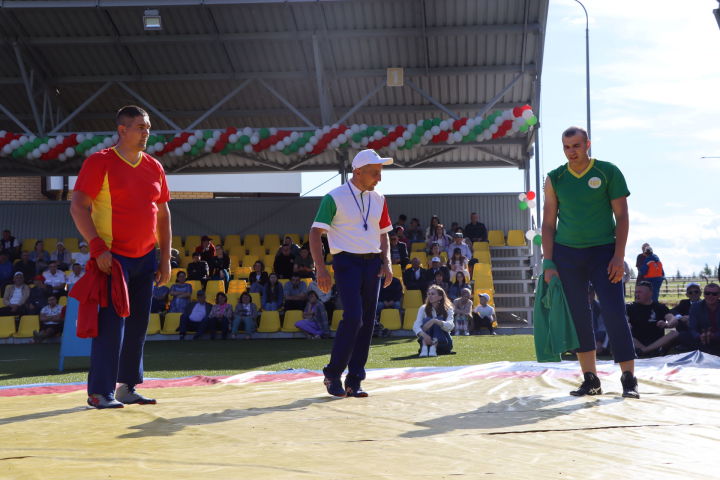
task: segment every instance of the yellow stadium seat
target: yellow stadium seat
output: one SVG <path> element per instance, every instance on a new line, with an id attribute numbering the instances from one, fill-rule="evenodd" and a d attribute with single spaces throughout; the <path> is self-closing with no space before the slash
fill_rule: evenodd
<path id="1" fill-rule="evenodd" d="M 441 259 L 443 264 L 447 264 L 448 260 L 448 257 L 447 252 L 443 251 L 440 253 L 440 257 Z"/>
<path id="2" fill-rule="evenodd" d="M 261 258 L 262 261 L 265 267 L 266 271 L 272 271 L 273 269 L 274 262 L 275 258 L 275 254 L 268 254 Z"/>
<path id="3" fill-rule="evenodd" d="M 239 267 L 235 267 L 233 270 L 233 274 L 236 280 L 237 279 L 248 279 L 252 271 L 252 267 L 249 267 L 241 266 Z"/>
<path id="4" fill-rule="evenodd" d="M 223 245 L 227 251 L 228 250 L 233 247 L 240 246 L 242 245 L 240 235 L 234 234 L 229 234 L 231 235 L 226 235 L 223 244 Z"/>
<path id="5" fill-rule="evenodd" d="M 253 256 L 259 258 L 263 258 L 266 254 L 267 253 L 265 247 L 261 246 L 255 246 L 248 249 L 248 254 L 249 256 Z"/>
<path id="6" fill-rule="evenodd" d="M 192 256 L 181 256 L 180 259 L 180 267 L 184 269 L 187 269 L 188 265 L 192 262 Z"/>
<path id="7" fill-rule="evenodd" d="M 415 307 L 405 309 L 402 328 L 405 330 L 412 330 L 417 317 L 417 313 L 419 308 Z"/>
<path id="8" fill-rule="evenodd" d="M 391 267 L 393 274 L 394 277 L 399 279 L 402 280 L 402 275 L 401 266 L 398 264 L 392 264 Z"/>
<path id="9" fill-rule="evenodd" d="M 280 330 L 280 317 L 278 311 L 262 311 L 260 318 L 260 323 L 257 331 L 263 333 L 271 333 L 276 332 Z"/>
<path id="10" fill-rule="evenodd" d="M 21 245 L 21 249 L 24 251 L 28 251 L 29 252 L 33 250 L 36 242 L 37 242 L 37 239 L 33 238 L 27 238 L 22 241 Z"/>
<path id="11" fill-rule="evenodd" d="M 40 330 L 39 315 L 23 315 L 20 320 L 19 326 L 17 332 L 13 336 L 16 338 L 33 338 L 33 331 Z"/>
<path id="12" fill-rule="evenodd" d="M 254 247 L 260 247 L 261 245 L 260 236 L 257 234 L 249 234 L 244 237 L 244 244 L 243 242 L 244 247 L 248 250 Z"/>
<path id="13" fill-rule="evenodd" d="M 342 318 L 344 310 L 334 310 L 333 313 L 331 324 L 331 330 L 336 331 Z"/>
<path id="14" fill-rule="evenodd" d="M 246 280 L 234 279 L 236 280 L 231 280 L 228 284 L 228 293 L 233 293 L 237 292 L 241 293 L 247 290 L 248 285 Z"/>
<path id="15" fill-rule="evenodd" d="M 58 239 L 54 237 L 48 237 L 43 239 L 44 247 L 44 248 L 47 252 L 52 253 L 56 250 L 57 246 Z"/>
<path id="16" fill-rule="evenodd" d="M 284 235 L 283 236 L 283 241 L 285 237 L 291 237 L 294 244 L 300 245 L 302 243 L 300 235 L 296 233 L 288 233 Z"/>
<path id="17" fill-rule="evenodd" d="M 303 318 L 303 314 L 302 310 L 287 310 L 284 316 L 283 323 L 281 331 L 291 333 L 300 331 L 295 325 L 295 323 Z"/>
<path id="18" fill-rule="evenodd" d="M 400 312 L 398 309 L 382 309 L 380 316 L 380 323 L 382 323 L 383 327 L 389 330 L 400 330 L 402 326 Z"/>
<path id="19" fill-rule="evenodd" d="M 411 248 L 411 252 L 415 252 L 424 251 L 426 247 L 426 242 L 413 242 Z"/>
<path id="20" fill-rule="evenodd" d="M 489 242 L 483 242 L 477 241 L 472 244 L 473 251 L 483 251 L 481 250 L 489 251 L 490 246 Z"/>
<path id="21" fill-rule="evenodd" d="M 190 254 L 195 251 L 196 247 L 200 246 L 201 242 L 201 235 L 189 235 L 185 237 L 184 244 L 186 251 Z"/>
<path id="22" fill-rule="evenodd" d="M 165 316 L 163 326 L 159 333 L 165 335 L 170 335 L 177 334 L 180 324 L 181 313 L 173 312 L 175 313 L 167 313 Z"/>
<path id="23" fill-rule="evenodd" d="M 304 233 L 302 239 L 303 243 L 305 243 L 309 242 L 309 233 Z"/>
<path id="24" fill-rule="evenodd" d="M 8 338 L 12 336 L 16 333 L 15 326 L 15 317 L 11 316 L 2 316 L 0 319 L 0 338 Z"/>
<path id="25" fill-rule="evenodd" d="M 277 251 L 281 244 L 280 236 L 277 234 L 265 234 L 263 241 L 263 246 L 268 252 L 273 253 Z"/>
<path id="26" fill-rule="evenodd" d="M 507 238 L 507 242 L 508 246 L 519 247 L 523 247 L 527 246 L 527 243 L 525 235 L 521 230 L 509 230 Z"/>
<path id="27" fill-rule="evenodd" d="M 192 300 L 197 300 L 197 292 L 202 289 L 202 285 L 201 281 L 197 280 L 187 280 L 186 284 L 187 283 L 189 283 L 192 287 L 191 301 Z M 210 302 L 210 298 L 206 296 L 206 300 Z"/>
<path id="28" fill-rule="evenodd" d="M 473 279 L 475 289 L 490 290 L 494 291 L 494 285 L 492 277 L 488 276 L 480 276 Z"/>
<path id="29" fill-rule="evenodd" d="M 67 304 L 67 296 L 63 295 L 58 298 L 58 304 L 61 306 L 65 307 Z"/>
<path id="30" fill-rule="evenodd" d="M 279 278 L 278 281 L 283 287 L 289 282 L 289 279 L 283 278 Z"/>
<path id="31" fill-rule="evenodd" d="M 425 252 L 414 252 L 410 254 L 410 259 L 414 258 L 418 258 L 422 267 L 427 268 L 428 266 L 428 260 L 427 256 Z"/>
<path id="32" fill-rule="evenodd" d="M 261 295 L 260 293 L 252 292 L 254 293 L 250 293 L 252 300 L 252 302 L 256 307 L 259 311 L 262 307 L 261 300 Z"/>
<path id="33" fill-rule="evenodd" d="M 205 288 L 206 298 L 209 302 L 215 303 L 215 300 L 217 293 L 225 293 L 225 286 L 223 280 L 208 280 Z"/>
<path id="34" fill-rule="evenodd" d="M 147 330 L 147 335 L 152 335 L 160 333 L 161 329 L 160 315 L 157 313 L 151 313 L 150 316 L 148 325 Z"/>
<path id="35" fill-rule="evenodd" d="M 485 250 L 481 251 L 475 251 L 473 255 L 480 263 L 490 264 L 491 262 L 491 256 L 489 251 L 483 251 Z"/>
<path id="36" fill-rule="evenodd" d="M 236 257 L 238 260 L 243 258 L 246 254 L 246 250 L 244 246 L 237 244 L 239 245 L 232 245 L 227 248 L 227 250 L 229 253 L 231 257 Z"/>
<path id="37" fill-rule="evenodd" d="M 213 234 L 207 236 L 210 237 L 212 244 L 214 245 L 222 245 L 221 235 Z"/>
<path id="38" fill-rule="evenodd" d="M 171 248 L 177 249 L 180 253 L 182 255 L 186 254 L 182 241 L 182 237 L 178 235 L 173 235 L 171 241 Z"/>
<path id="39" fill-rule="evenodd" d="M 247 255 L 243 257 L 242 262 L 242 267 L 247 267 L 251 268 L 258 259 L 259 257 L 256 255 Z"/>
<path id="40" fill-rule="evenodd" d="M 505 240 L 504 233 L 499 230 L 490 230 L 488 233 L 489 246 L 505 246 Z"/>
<path id="41" fill-rule="evenodd" d="M 241 296 L 243 292 L 228 292 L 227 295 L 227 303 L 233 306 L 234 307 L 238 304 Z"/>
<path id="42" fill-rule="evenodd" d="M 63 239 L 63 243 L 66 249 L 67 250 L 71 252 L 79 252 L 79 242 L 77 237 L 67 237 Z"/>
<path id="43" fill-rule="evenodd" d="M 488 276 L 492 277 L 491 264 L 478 262 L 473 267 L 472 277 L 475 279 L 481 276 Z"/>
<path id="44" fill-rule="evenodd" d="M 403 309 L 414 308 L 418 308 L 423 305 L 422 295 L 420 290 L 407 290 L 403 297 L 403 301 L 402 303 Z"/>

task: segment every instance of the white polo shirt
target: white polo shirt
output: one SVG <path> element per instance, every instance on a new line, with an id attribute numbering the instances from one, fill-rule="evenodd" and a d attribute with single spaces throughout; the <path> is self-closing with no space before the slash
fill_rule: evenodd
<path id="1" fill-rule="evenodd" d="M 380 244 L 380 235 L 392 230 L 392 223 L 388 212 L 387 203 L 384 196 L 376 191 L 361 191 L 350 181 L 331 191 L 323 198 L 312 227 L 320 228 L 326 230 L 331 254 L 336 254 L 343 251 L 356 254 L 381 253 Z"/>

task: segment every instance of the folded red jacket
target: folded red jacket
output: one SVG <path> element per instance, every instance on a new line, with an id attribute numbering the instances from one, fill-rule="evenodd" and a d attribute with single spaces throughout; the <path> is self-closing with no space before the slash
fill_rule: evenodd
<path id="1" fill-rule="evenodd" d="M 95 338 L 98 334 L 98 307 L 108 307 L 108 276 L 99 269 L 95 259 L 91 258 L 87 263 L 85 274 L 74 285 L 69 294 L 73 298 L 77 299 L 79 303 L 77 326 L 77 336 L 81 338 Z M 114 258 L 112 262 L 111 289 L 112 305 L 119 316 L 127 318 L 130 314 L 128 292 L 121 264 Z"/>

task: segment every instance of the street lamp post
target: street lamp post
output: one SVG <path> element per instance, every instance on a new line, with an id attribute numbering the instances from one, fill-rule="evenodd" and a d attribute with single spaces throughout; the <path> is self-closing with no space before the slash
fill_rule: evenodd
<path id="1" fill-rule="evenodd" d="M 583 9 L 586 19 L 586 40 L 585 44 L 586 50 L 586 105 L 587 127 L 588 135 L 592 140 L 591 127 L 591 119 L 590 96 L 590 81 L 589 58 L 589 20 L 587 11 L 583 3 L 578 0 L 575 0 Z M 591 147 L 588 152 L 589 156 L 591 153 Z"/>

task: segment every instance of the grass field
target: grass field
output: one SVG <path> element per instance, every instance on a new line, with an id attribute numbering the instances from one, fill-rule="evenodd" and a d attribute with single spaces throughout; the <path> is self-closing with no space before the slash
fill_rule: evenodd
<path id="1" fill-rule="evenodd" d="M 229 375 L 254 370 L 270 370 L 303 369 L 320 370 L 327 362 L 332 340 L 273 339 L 246 341 L 163 341 L 147 342 L 145 349 L 145 377 L 150 378 L 156 377 L 169 378 L 196 375 Z M 417 358 L 417 342 L 412 338 L 396 338 L 374 339 L 367 368 L 430 366 L 451 366 L 468 365 L 501 361 L 523 361 L 535 359 L 532 336 L 525 335 L 481 336 L 459 337 L 454 338 L 456 354 L 430 358 Z M 0 386 L 40 383 L 61 383 L 85 381 L 89 360 L 85 358 L 65 358 L 65 372 L 58 372 L 59 344 L 19 344 L 15 345 L 3 345 L 0 349 Z"/>

